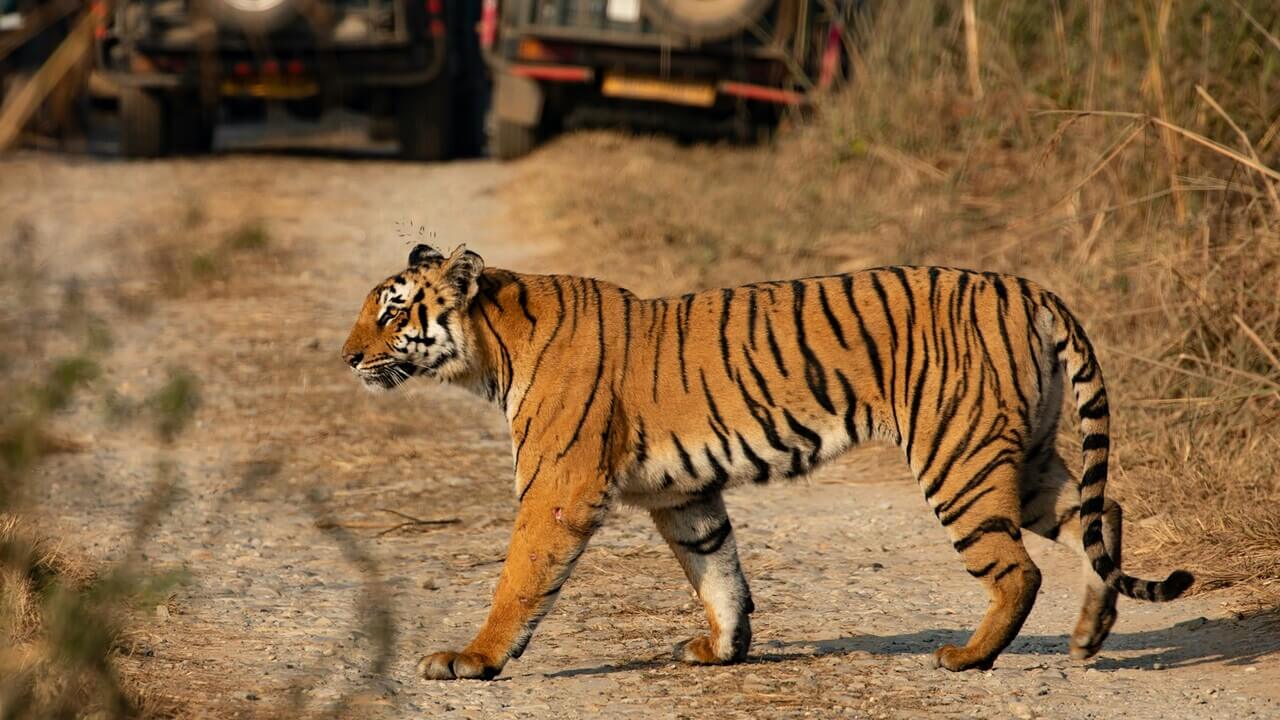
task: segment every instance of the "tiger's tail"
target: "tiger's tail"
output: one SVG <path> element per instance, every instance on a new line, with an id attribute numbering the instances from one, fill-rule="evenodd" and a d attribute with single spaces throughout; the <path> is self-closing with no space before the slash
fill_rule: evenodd
<path id="1" fill-rule="evenodd" d="M 1125 574 L 1105 546 L 1102 525 L 1110 441 L 1109 430 L 1109 407 L 1101 370 L 1092 346 L 1080 324 L 1059 298 L 1047 293 L 1058 322 L 1054 349 L 1058 362 L 1063 365 L 1070 379 L 1082 436 L 1083 462 L 1080 480 L 1080 502 L 1079 515 L 1084 549 L 1094 570 L 1108 586 L 1128 597 L 1141 600 L 1161 602 L 1175 599 L 1188 589 L 1194 580 L 1192 574 L 1184 570 L 1175 570 L 1163 581 L 1142 580 Z"/>

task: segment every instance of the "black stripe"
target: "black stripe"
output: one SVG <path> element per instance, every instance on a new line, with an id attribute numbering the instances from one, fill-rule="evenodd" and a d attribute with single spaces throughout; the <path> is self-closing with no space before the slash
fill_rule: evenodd
<path id="1" fill-rule="evenodd" d="M 721 524 L 703 536 L 693 541 L 677 541 L 679 545 L 697 554 L 704 555 L 713 554 L 721 548 L 732 531 L 730 520 L 726 517 Z"/>
<path id="2" fill-rule="evenodd" d="M 875 379 L 878 392 L 885 397 L 884 373 L 876 342 L 866 328 L 864 319 L 858 309 L 852 291 L 853 279 L 851 275 L 843 275 L 842 282 L 848 305 L 858 324 L 860 336 L 866 350 Z"/>
<path id="3" fill-rule="evenodd" d="M 792 281 L 794 319 L 796 327 L 797 343 L 805 362 L 805 378 L 809 389 L 823 409 L 832 414 L 836 412 L 827 390 L 826 372 L 816 355 L 807 343 L 805 322 L 803 312 L 806 284 L 802 281 Z"/>
<path id="4" fill-rule="evenodd" d="M 784 452 L 790 452 L 791 448 L 783 442 L 768 410 L 761 405 L 750 395 L 740 375 L 735 379 L 740 392 L 749 411 L 760 426 L 765 435 L 767 441 L 771 447 Z"/>
<path id="5" fill-rule="evenodd" d="M 1104 388 L 1099 388 L 1094 395 L 1085 403 L 1079 407 L 1078 413 L 1081 418 L 1090 419 L 1099 419 L 1108 416 L 1109 410 Z"/>
<path id="6" fill-rule="evenodd" d="M 668 306 L 666 300 L 659 300 L 655 302 L 661 305 L 662 320 L 659 326 L 655 342 L 655 346 L 652 381 L 652 399 L 655 404 L 658 400 L 658 393 L 660 382 L 661 352 L 662 344 L 667 325 L 667 314 Z M 655 317 L 658 312 L 655 305 Z"/>
<path id="7" fill-rule="evenodd" d="M 1106 480 L 1108 472 L 1108 463 L 1104 461 L 1088 467 L 1082 477 L 1080 483 L 1081 487 L 1088 487 Z"/>
<path id="8" fill-rule="evenodd" d="M 1101 514 L 1104 508 L 1105 498 L 1102 496 L 1096 496 L 1087 499 L 1082 502 L 1079 512 L 1084 517 L 1090 517 Z"/>
<path id="9" fill-rule="evenodd" d="M 681 442 L 678 436 L 672 431 L 670 436 L 677 451 L 686 474 L 693 478 L 697 478 L 697 473 L 690 456 Z"/>
<path id="10" fill-rule="evenodd" d="M 996 574 L 993 578 L 993 582 L 997 582 L 1004 577 L 1014 571 L 1018 567 L 1018 563 L 1011 563 Z"/>
<path id="11" fill-rule="evenodd" d="M 531 475 L 529 480 L 521 491 L 517 502 L 522 502 L 524 498 L 533 485 L 540 471 L 542 462 L 542 458 L 539 458 L 539 461 L 535 467 L 534 471 Z"/>
<path id="12" fill-rule="evenodd" d="M 773 329 L 772 321 L 770 315 L 766 314 L 765 318 L 766 338 L 771 352 L 778 370 L 784 378 L 788 377 L 789 373 L 784 360 Z"/>
<path id="13" fill-rule="evenodd" d="M 962 552 L 976 543 L 987 534 L 996 532 L 1005 534 L 1015 540 L 1020 539 L 1021 533 L 1016 524 L 1006 518 L 993 517 L 985 520 L 976 528 L 967 535 L 954 543 L 956 550 Z"/>
<path id="14" fill-rule="evenodd" d="M 683 296 L 681 305 L 677 307 L 676 327 L 677 331 L 678 354 L 682 386 L 685 392 L 689 392 L 685 357 L 686 325 L 689 321 L 694 296 L 690 294 Z"/>
<path id="15" fill-rule="evenodd" d="M 965 515 L 981 498 L 995 490 L 995 487 L 988 487 L 975 494 L 964 504 L 952 511 L 943 515 L 939 514 L 940 522 L 944 527 L 953 524 Z"/>
<path id="16" fill-rule="evenodd" d="M 712 471 L 712 481 L 699 489 L 700 493 L 707 494 L 719 492 L 728 484 L 730 478 L 728 473 L 724 466 L 715 456 L 708 447 L 704 446 L 703 451 Z"/>
<path id="17" fill-rule="evenodd" d="M 833 312 L 828 299 L 824 284 L 819 281 L 818 285 L 820 305 L 831 329 L 843 349 L 848 349 L 842 326 L 838 319 Z"/>
<path id="18" fill-rule="evenodd" d="M 631 345 L 632 321 L 632 298 L 626 290 L 619 289 L 619 293 L 622 298 L 623 306 L 624 341 L 623 345 L 624 353 L 620 372 L 619 374 L 621 378 L 626 378 L 629 361 L 629 356 Z"/>
<path id="19" fill-rule="evenodd" d="M 498 347 L 502 366 L 501 368 L 502 376 L 501 381 L 503 386 L 502 391 L 501 406 L 505 412 L 514 374 L 512 357 L 505 343 L 494 326 L 488 315 L 488 306 L 482 308 L 480 314 L 486 326 Z"/>
<path id="20" fill-rule="evenodd" d="M 525 419 L 524 428 L 514 453 L 514 464 L 518 467 L 521 452 L 528 438 L 532 417 Z"/>
<path id="21" fill-rule="evenodd" d="M 532 393 L 532 389 L 536 380 L 545 355 L 557 337 L 563 326 L 566 314 L 566 307 L 563 295 L 563 289 L 559 277 L 552 276 L 551 281 L 555 288 L 558 305 L 557 317 L 552 332 L 536 357 L 526 388 L 517 407 L 513 417 L 519 417 L 525 402 Z"/>
<path id="22" fill-rule="evenodd" d="M 605 332 L 602 301 L 598 285 L 595 281 L 591 281 L 591 287 L 595 290 L 596 301 L 598 334 L 597 332 L 598 356 L 597 367 L 586 404 L 571 436 L 568 442 L 558 455 L 558 459 L 563 459 L 576 443 L 587 418 L 599 394 L 599 389 L 603 375 L 605 360 Z"/>
<path id="23" fill-rule="evenodd" d="M 993 561 L 977 570 L 966 570 L 974 577 L 982 577 L 990 573 L 994 569 L 997 564 L 997 561 Z"/>
<path id="24" fill-rule="evenodd" d="M 895 320 L 888 301 L 887 293 L 880 280 L 878 274 L 872 272 L 870 276 L 873 288 L 879 300 L 885 321 L 890 331 L 890 356 L 888 385 L 886 398 L 889 411 L 894 423 L 894 430 L 901 439 L 901 427 L 897 413 L 897 362 L 898 332 Z"/>
<path id="25" fill-rule="evenodd" d="M 699 370 L 700 378 L 705 397 L 711 414 L 709 424 L 713 432 L 719 440 L 726 457 L 731 463 L 732 459 L 732 451 L 727 434 L 729 430 L 709 389 L 704 372 Z"/>
<path id="26" fill-rule="evenodd" d="M 638 468 L 642 467 L 647 460 L 648 454 L 647 438 L 646 434 L 644 421 L 642 417 L 637 419 L 637 434 L 634 465 Z"/>
<path id="27" fill-rule="evenodd" d="M 1091 433 L 1085 436 L 1083 443 L 1083 450 L 1088 451 L 1105 449 L 1109 449 L 1109 436 L 1104 433 Z"/>
<path id="28" fill-rule="evenodd" d="M 757 349 L 756 337 L 757 333 L 758 307 L 758 301 L 756 289 L 754 287 L 750 289 L 748 301 L 748 341 L 752 350 Z"/>
<path id="29" fill-rule="evenodd" d="M 785 420 L 792 431 L 806 440 L 810 445 L 812 449 L 809 456 L 809 466 L 811 467 L 816 463 L 822 447 L 822 437 L 816 432 L 799 422 L 785 407 L 782 411 Z"/>
<path id="30" fill-rule="evenodd" d="M 735 433 L 737 440 L 744 454 L 756 469 L 756 474 L 752 480 L 756 483 L 765 483 L 769 480 L 771 468 L 769 464 L 758 455 L 747 442 L 741 433 Z"/>
<path id="31" fill-rule="evenodd" d="M 722 289 L 722 306 L 719 327 L 720 349 L 722 360 L 726 375 L 732 379 L 733 373 L 731 367 L 727 330 L 729 325 L 731 304 L 734 297 L 734 289 Z"/>
<path id="32" fill-rule="evenodd" d="M 748 369 L 760 390 L 766 403 L 770 406 L 776 406 L 773 397 L 763 376 L 756 364 L 751 354 L 744 349 L 744 358 L 746 361 Z M 735 379 L 741 384 L 740 375 L 735 375 Z"/>
<path id="33" fill-rule="evenodd" d="M 529 338 L 532 338 L 536 326 L 537 320 L 530 312 L 528 302 L 528 294 L 527 287 L 524 282 L 517 278 L 514 281 L 518 289 L 517 296 L 517 301 L 525 318 L 529 321 Z"/>
<path id="34" fill-rule="evenodd" d="M 921 364 L 916 382 L 913 388 L 909 412 L 907 441 L 905 447 L 905 453 L 909 463 L 911 461 L 920 410 L 924 395 L 924 387 L 930 367 L 927 344 L 921 348 L 922 352 Z M 911 370 L 911 360 L 913 345 L 910 339 L 914 337 L 914 332 L 908 332 L 908 362 L 907 369 L 909 381 Z"/>
<path id="35" fill-rule="evenodd" d="M 833 372 L 841 386 L 845 397 L 846 407 L 843 418 L 846 432 L 849 437 L 851 443 L 856 444 L 860 442 L 855 416 L 857 407 L 857 400 L 850 382 L 841 370 L 837 369 Z"/>

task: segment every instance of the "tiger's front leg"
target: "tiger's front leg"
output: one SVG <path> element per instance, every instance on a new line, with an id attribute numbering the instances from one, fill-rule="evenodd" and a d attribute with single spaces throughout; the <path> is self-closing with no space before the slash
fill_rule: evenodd
<path id="1" fill-rule="evenodd" d="M 592 534 L 603 520 L 607 507 L 606 485 L 603 477 L 572 483 L 544 476 L 536 479 L 522 498 L 503 571 L 498 582 L 488 618 L 475 638 L 460 652 L 446 651 L 424 656 L 417 665 L 423 678 L 445 680 L 459 678 L 490 679 L 499 673 L 507 661 L 522 654 L 537 625 L 550 609 Z"/>
<path id="2" fill-rule="evenodd" d="M 675 659 L 694 664 L 724 664 L 745 660 L 751 640 L 750 613 L 755 611 L 748 585 L 739 563 L 733 531 L 722 496 L 716 493 L 677 508 L 653 510 L 651 514 L 657 528 L 672 549 L 703 604 L 710 624 L 710 633 L 677 644 L 674 651 Z"/>

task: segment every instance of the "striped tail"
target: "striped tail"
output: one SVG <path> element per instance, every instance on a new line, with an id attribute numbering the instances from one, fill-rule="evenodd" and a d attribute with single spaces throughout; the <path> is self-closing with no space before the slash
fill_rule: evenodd
<path id="1" fill-rule="evenodd" d="M 1158 602 L 1176 599 L 1194 582 L 1193 576 L 1185 570 L 1175 570 L 1163 581 L 1142 580 L 1125 574 L 1105 546 L 1102 530 L 1105 486 L 1107 478 L 1109 449 L 1109 407 L 1101 371 L 1092 346 L 1080 324 L 1056 296 L 1047 294 L 1058 318 L 1055 350 L 1059 363 L 1064 365 L 1073 390 L 1083 443 L 1083 467 L 1080 483 L 1080 519 L 1084 549 L 1095 571 L 1108 586 L 1131 598 Z"/>

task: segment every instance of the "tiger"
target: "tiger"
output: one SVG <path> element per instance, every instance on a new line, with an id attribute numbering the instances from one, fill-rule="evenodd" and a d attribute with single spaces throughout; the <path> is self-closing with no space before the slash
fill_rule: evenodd
<path id="1" fill-rule="evenodd" d="M 1023 530 L 1060 542 L 1082 554 L 1087 590 L 1069 645 L 1070 656 L 1085 660 L 1097 654 L 1117 619 L 1117 594 L 1148 601 L 1174 600 L 1194 582 L 1190 572 L 1175 570 L 1163 581 L 1140 580 L 1121 571 L 1121 507 L 1104 495 L 1110 445 L 1108 400 L 1098 359 L 1079 321 L 1057 296 L 1023 277 L 942 267 L 893 267 L 644 299 L 617 285 L 588 277 L 525 274 L 486 266 L 481 256 L 463 246 L 446 255 L 422 243 L 409 252 L 408 267 L 372 288 L 342 349 L 342 359 L 369 389 L 391 390 L 418 376 L 461 386 L 496 404 L 506 414 L 512 442 L 517 517 L 486 621 L 465 649 L 424 655 L 416 669 L 424 679 L 491 678 L 524 652 L 536 627 L 552 607 L 593 534 L 618 504 L 647 510 L 703 605 L 710 630 L 674 646 L 674 658 L 689 664 L 729 664 L 748 657 L 753 597 L 742 570 L 723 492 L 806 475 L 856 445 L 876 440 L 897 445 L 967 570 L 990 594 L 985 614 L 965 645 L 944 644 L 932 654 L 933 665 L 952 671 L 989 668 L 1020 630 L 1037 597 L 1042 575 L 1023 545 Z M 1068 387 L 1082 436 L 1083 470 L 1077 483 L 1056 448 L 1058 421 Z"/>

